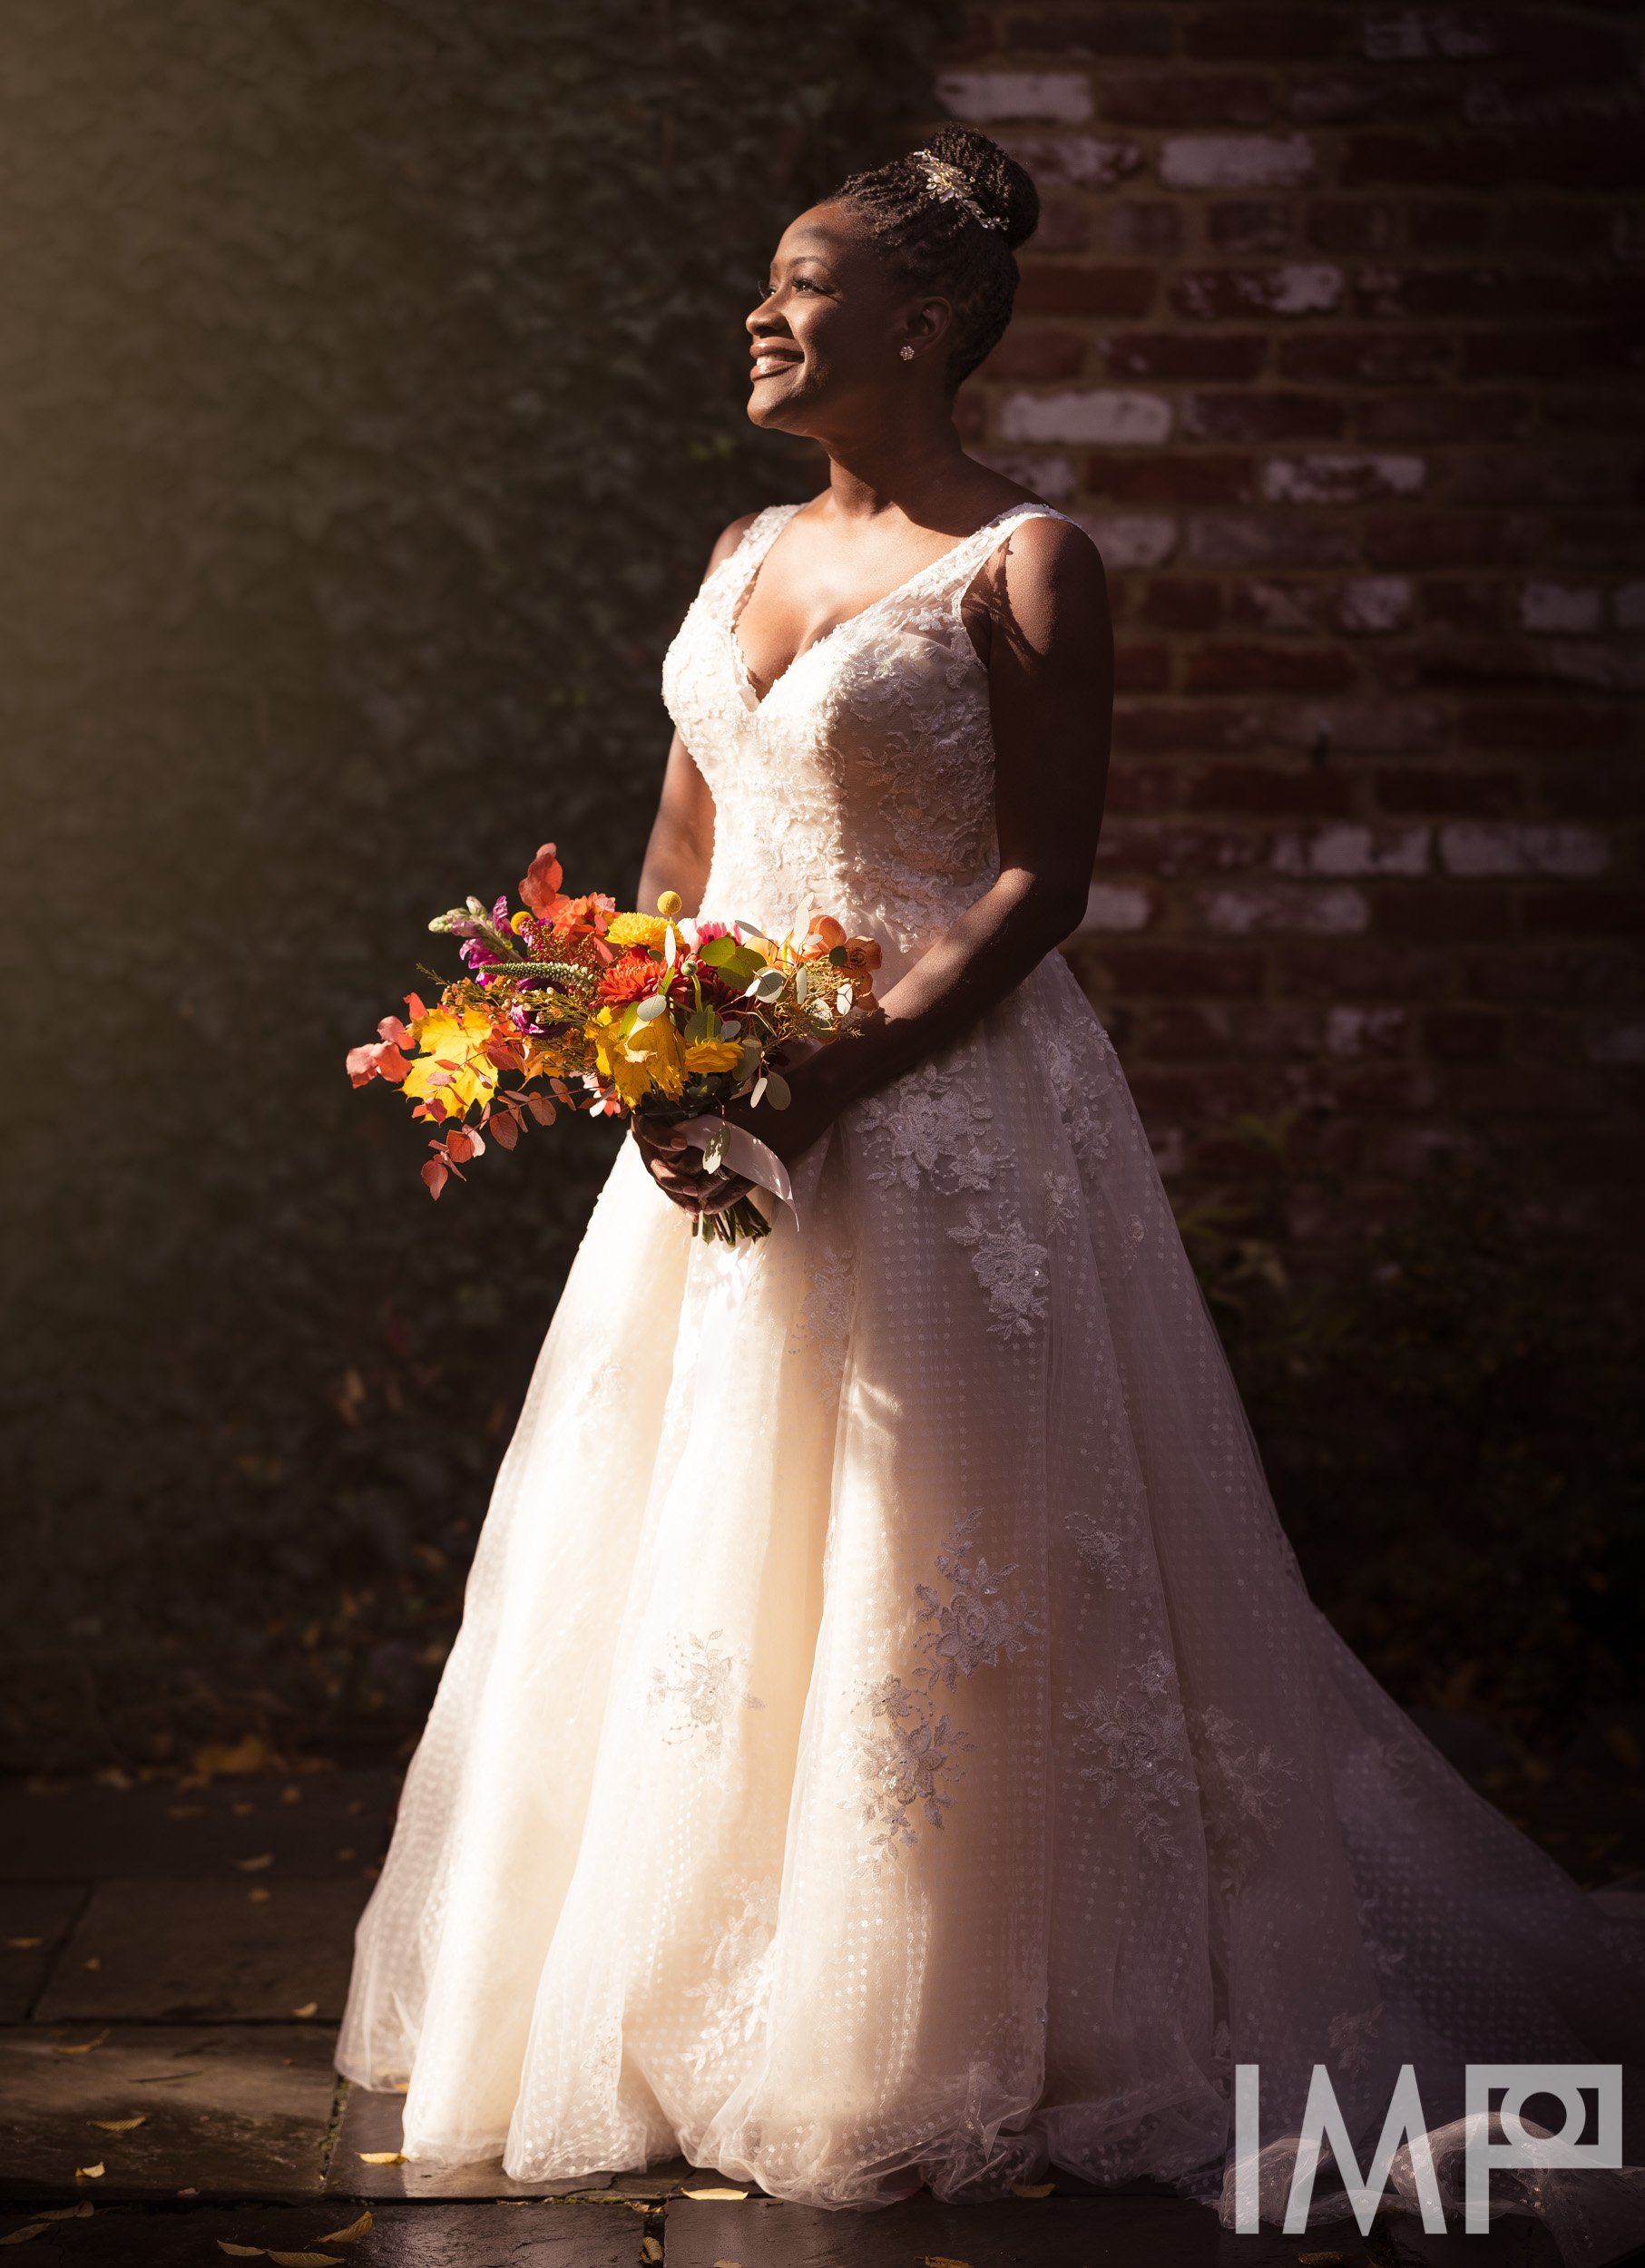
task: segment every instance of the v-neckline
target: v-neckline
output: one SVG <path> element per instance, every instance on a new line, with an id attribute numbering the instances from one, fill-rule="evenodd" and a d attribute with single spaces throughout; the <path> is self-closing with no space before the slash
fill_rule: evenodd
<path id="1" fill-rule="evenodd" d="M 845 630 L 863 621 L 894 599 L 898 598 L 973 542 L 1017 512 L 1043 509 L 1025 503 L 1006 507 L 950 546 L 935 559 L 850 615 L 835 623 L 795 654 L 762 694 L 759 692 L 738 636 L 740 620 L 771 551 L 803 505 L 792 506 L 767 545 L 760 551 L 734 601 L 727 624 L 728 638 L 739 682 L 754 713 L 758 714 L 800 663 Z"/>

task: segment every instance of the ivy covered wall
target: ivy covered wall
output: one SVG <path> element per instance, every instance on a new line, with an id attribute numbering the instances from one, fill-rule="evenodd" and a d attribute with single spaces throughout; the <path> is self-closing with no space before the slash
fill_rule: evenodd
<path id="1" fill-rule="evenodd" d="M 780 226 L 924 102 L 937 0 L 602 0 L 602 5 L 387 0 L 333 10 L 301 0 L 12 0 L 0 37 L 0 453 L 5 969 L 17 1047 L 8 1114 L 3 1462 L 8 1485 L 4 1695 L 13 1758 L 127 1755 L 257 1723 L 274 1738 L 415 1716 L 433 1682 L 486 1488 L 612 1138 L 561 1126 L 431 1207 L 416 1177 L 422 1137 L 387 1090 L 351 1094 L 341 1059 L 414 980 L 426 915 L 469 890 L 511 887 L 541 839 L 561 843 L 574 885 L 632 889 L 668 737 L 657 688 L 660 656 L 725 520 L 806 483 L 797 460 L 745 425 L 740 322 Z"/>

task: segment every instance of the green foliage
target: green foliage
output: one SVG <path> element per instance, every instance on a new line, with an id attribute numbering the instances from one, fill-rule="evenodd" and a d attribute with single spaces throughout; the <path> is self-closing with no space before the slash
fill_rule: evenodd
<path id="1" fill-rule="evenodd" d="M 1236 1189 L 1185 1211 L 1180 1224 L 1231 1355 L 1286 1524 L 1316 1597 L 1363 1658 L 1402 1700 L 1484 1710 L 1531 1737 L 1568 1727 L 1591 1710 L 1641 1696 L 1638 1633 L 1645 1614 L 1645 1422 L 1640 1327 L 1626 1301 L 1594 1282 L 1592 1248 L 1571 1244 L 1503 1169 L 1442 1158 L 1413 1189 L 1407 1206 L 1323 1286 L 1296 1282 L 1286 1264 L 1285 1221 L 1299 1188 L 1286 1121 L 1248 1127 L 1253 1169 Z"/>
<path id="2" fill-rule="evenodd" d="M 437 907 L 513 885 L 544 836 L 562 845 L 570 886 L 632 890 L 668 734 L 657 691 L 661 654 L 724 522 L 806 484 L 805 463 L 746 425 L 740 320 L 784 220 L 879 145 L 925 86 L 925 53 L 945 1 L 608 0 L 600 9 L 413 0 L 326 11 L 291 0 L 102 0 L 92 24 L 48 0 L 7 8 L 0 233 L 7 279 L 4 365 L 4 956 L 9 994 L 36 1044 L 10 1113 L 7 1354 L 0 1419 L 11 1495 L 5 1645 L 14 1754 L 143 1753 L 181 1728 L 414 1721 L 427 1694 L 494 1465 L 612 1141 L 600 1129 L 558 1126 L 430 1207 L 416 1176 L 423 1138 L 387 1091 L 349 1092 L 341 1058 L 400 1002 Z"/>

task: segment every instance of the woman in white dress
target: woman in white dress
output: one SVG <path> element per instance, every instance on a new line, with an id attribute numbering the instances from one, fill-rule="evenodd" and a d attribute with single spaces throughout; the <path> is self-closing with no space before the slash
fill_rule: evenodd
<path id="1" fill-rule="evenodd" d="M 1377 2135 L 1400 2065 L 1414 2063 L 1430 2125 L 1461 2113 L 1464 2062 L 1643 2060 L 1645 1982 L 1633 1937 L 1456 1778 L 1308 1601 L 1112 1048 L 1055 947 L 1082 914 L 1100 817 L 1110 710 L 1110 639 L 1100 560 L 1079 529 L 960 449 L 952 390 L 1001 336 L 1037 200 L 1026 174 L 984 136 L 945 127 L 928 150 L 856 179 L 788 230 L 749 327 L 753 421 L 823 442 L 833 463 L 827 491 L 728 528 L 664 667 L 675 736 L 640 903 L 671 886 L 690 913 L 780 932 L 814 906 L 882 945 L 877 1011 L 862 1034 L 795 1066 L 790 1109 L 749 1121 L 790 1166 L 796 1198 L 761 1243 L 703 1242 L 690 1217 L 745 1186 L 657 1141 L 625 1143 L 589 1224 L 498 1481 L 455 1646 L 360 1935 L 339 2068 L 364 2086 L 404 2084 L 406 2155 L 455 2162 L 496 2155 L 522 2179 L 568 2179 L 680 2156 L 784 2198 L 861 2207 L 914 2192 L 981 2200 L 1061 2166 L 1105 2185 L 1151 2175 L 1231 2212 L 1232 2067 L 1260 2067 L 1264 2136 L 1296 2133 L 1313 2065 L 1327 2066 L 1353 2136 Z"/>

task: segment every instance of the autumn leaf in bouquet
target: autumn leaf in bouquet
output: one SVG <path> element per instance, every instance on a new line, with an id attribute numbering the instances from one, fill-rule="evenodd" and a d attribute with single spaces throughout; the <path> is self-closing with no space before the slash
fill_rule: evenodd
<path id="1" fill-rule="evenodd" d="M 881 948 L 823 913 L 808 913 L 796 930 L 775 941 L 756 923 L 683 919 L 681 897 L 665 890 L 654 914 L 620 911 L 608 894 L 568 895 L 554 845 L 541 847 L 520 885 L 521 907 L 472 897 L 429 923 L 431 932 L 456 939 L 466 974 L 444 986 L 434 1006 L 408 993 L 406 1019 L 385 1017 L 376 1040 L 350 1051 L 346 1068 L 357 1087 L 380 1079 L 405 1093 L 416 1116 L 438 1126 L 421 1174 L 433 1197 L 485 1149 L 487 1136 L 511 1150 L 532 1124 L 550 1124 L 560 1108 L 686 1126 L 715 1168 L 737 1141 L 742 1159 L 775 1168 L 766 1185 L 785 1191 L 786 1178 L 764 1147 L 725 1118 L 732 1101 L 782 1110 L 791 1098 L 781 1067 L 793 1053 L 850 1035 L 871 1002 Z M 700 1233 L 730 1241 L 768 1234 L 770 1222 L 749 1196 L 721 1212 L 698 1216 Z"/>

